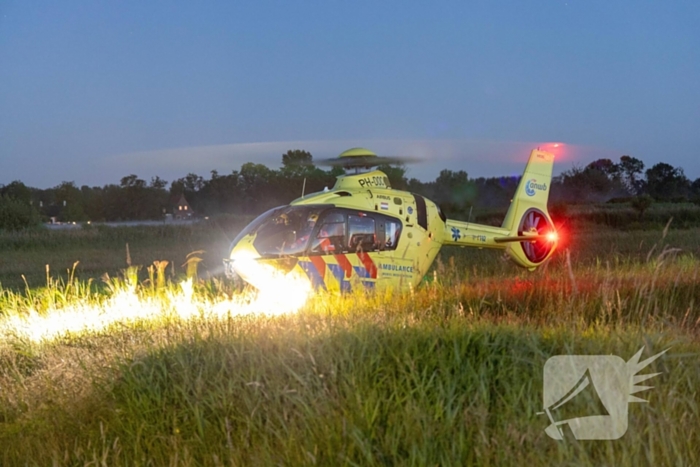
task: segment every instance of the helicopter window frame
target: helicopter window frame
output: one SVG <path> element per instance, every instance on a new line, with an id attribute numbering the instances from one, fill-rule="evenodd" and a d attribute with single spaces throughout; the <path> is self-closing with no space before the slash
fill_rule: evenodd
<path id="1" fill-rule="evenodd" d="M 350 251 L 357 252 L 373 252 L 379 250 L 379 244 L 377 238 L 377 222 L 374 217 L 360 211 L 360 212 L 350 214 L 347 216 L 348 224 L 347 232 L 348 242 L 347 244 Z"/>
<path id="2" fill-rule="evenodd" d="M 342 209 L 332 208 L 321 213 L 318 221 L 312 236 L 313 239 L 308 246 L 308 256 L 320 255 L 339 254 L 348 251 L 346 243 L 347 233 L 347 215 Z M 333 219 L 334 216 L 338 216 L 337 218 Z"/>
<path id="3" fill-rule="evenodd" d="M 372 249 L 363 248 L 362 251 L 367 252 L 372 252 L 393 251 L 397 249 L 403 230 L 404 225 L 402 219 L 376 212 L 368 211 L 363 211 L 347 210 L 353 213 L 361 213 L 362 216 L 374 219 L 375 229 L 375 234 L 374 245 Z"/>
<path id="4" fill-rule="evenodd" d="M 273 208 L 260 215 L 235 238 L 234 245 L 247 235 L 255 235 L 253 245 L 262 258 L 271 258 L 345 254 L 350 253 L 391 251 L 397 248 L 404 226 L 401 219 L 376 212 L 337 207 L 325 204 L 297 205 L 289 205 Z M 353 233 L 360 236 L 355 245 L 351 245 Z M 308 226 L 310 219 L 315 218 L 312 225 Z M 324 234 L 324 226 L 328 232 L 334 235 Z M 325 249 L 320 240 L 325 240 Z M 276 224 L 280 226 L 279 230 L 275 229 Z M 287 238 L 291 243 L 285 245 Z"/>
<path id="5" fill-rule="evenodd" d="M 393 251 L 397 249 L 404 225 L 401 219 L 376 212 L 334 207 L 319 214 L 319 220 L 313 235 L 314 241 L 310 243 L 307 253 L 310 256 L 366 252 L 371 253 L 386 251 Z M 351 247 L 352 234 L 350 224 L 350 215 L 362 219 L 371 219 L 374 225 L 372 233 L 366 230 L 355 234 L 373 236 L 371 244 L 367 236 L 361 244 L 361 248 Z M 324 225 L 339 224 L 344 222 L 345 229 L 343 236 L 328 236 L 332 237 L 343 237 L 334 239 L 333 247 L 324 250 L 317 239 L 323 239 L 322 230 Z M 333 222 L 328 222 L 329 217 L 333 215 L 343 215 L 344 221 L 337 220 Z"/>
<path id="6" fill-rule="evenodd" d="M 379 240 L 381 241 L 380 245 L 383 246 L 382 251 L 393 251 L 397 249 L 403 229 L 403 224 L 401 220 L 387 216 L 380 215 L 383 221 L 383 232 L 384 238 Z"/>

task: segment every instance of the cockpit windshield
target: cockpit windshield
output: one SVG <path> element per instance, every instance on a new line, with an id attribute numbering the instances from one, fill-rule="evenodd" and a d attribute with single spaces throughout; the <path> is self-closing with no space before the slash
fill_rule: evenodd
<path id="1" fill-rule="evenodd" d="M 246 235 L 257 234 L 253 244 L 255 248 L 262 257 L 289 255 L 297 255 L 303 253 L 306 249 L 319 216 L 324 211 L 330 206 L 283 206 L 268 211 L 260 216 L 238 235 L 234 241 L 234 245 Z"/>

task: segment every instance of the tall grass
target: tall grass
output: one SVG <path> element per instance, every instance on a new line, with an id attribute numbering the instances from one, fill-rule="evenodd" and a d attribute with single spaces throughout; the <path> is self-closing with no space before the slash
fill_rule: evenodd
<path id="1" fill-rule="evenodd" d="M 422 285 L 415 290 L 391 293 L 313 296 L 300 312 L 279 316 L 237 312 L 246 307 L 240 292 L 218 279 L 197 282 L 191 295 L 184 294 L 161 267 L 139 277 L 132 268 L 123 278 L 111 279 L 108 287 L 97 287 L 75 277 L 22 291 L 0 290 L 0 334 L 0 464 L 5 465 L 545 465 L 700 465 L 700 442 L 700 362 L 699 263 L 692 251 L 692 236 L 637 233 L 631 240 L 603 230 L 572 239 L 569 247 L 588 245 L 577 253 L 561 254 L 535 274 L 519 270 L 484 252 L 446 251 Z M 650 403 L 630 405 L 629 432 L 616 441 L 553 441 L 543 432 L 549 421 L 541 415 L 543 366 L 550 356 L 565 354 L 614 354 L 627 360 L 644 345 L 644 357 L 671 348 L 644 373 L 662 372 L 650 382 L 654 388 L 638 395 Z M 98 329 L 60 333 L 41 340 L 20 331 L 6 332 L 9 320 L 51 315 L 80 304 L 86 313 L 104 313 L 122 293 L 131 294 L 130 307 L 156 307 L 147 317 L 116 322 Z M 628 253 L 611 256 L 615 241 Z M 232 303 L 227 312 L 213 313 L 220 303 Z"/>

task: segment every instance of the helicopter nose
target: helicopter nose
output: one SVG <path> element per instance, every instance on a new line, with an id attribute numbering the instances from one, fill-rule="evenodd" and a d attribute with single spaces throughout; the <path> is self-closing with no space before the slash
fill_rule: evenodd
<path id="1" fill-rule="evenodd" d="M 260 278 L 263 276 L 260 272 L 262 267 L 265 267 L 258 262 L 259 258 L 252 255 L 232 255 L 232 259 L 224 260 L 227 277 L 238 283 L 241 280 L 254 286 L 259 289 L 261 288 Z"/>
<path id="2" fill-rule="evenodd" d="M 290 273 L 297 263 L 297 259 L 271 260 L 260 260 L 260 258 L 241 258 L 230 261 L 230 269 L 236 277 L 241 279 L 261 291 L 271 292 L 275 294 L 280 294 L 289 287 L 295 288 L 300 287 L 307 288 L 311 286 L 307 278 L 298 273 Z"/>
<path id="3" fill-rule="evenodd" d="M 255 260 L 260 258 L 260 255 L 252 248 L 247 247 L 243 248 L 234 248 L 231 253 L 230 258 L 231 261 L 250 260 Z"/>
<path id="4" fill-rule="evenodd" d="M 260 255 L 251 243 L 247 241 L 241 241 L 232 247 L 232 248 L 228 259 L 224 259 L 225 273 L 227 278 L 237 280 L 241 278 L 245 279 L 244 275 L 240 273 L 241 267 L 241 263 L 252 261 L 259 259 Z"/>
<path id="5" fill-rule="evenodd" d="M 251 284 L 251 279 L 247 273 L 246 275 L 246 271 L 250 271 L 250 263 L 254 264 L 255 260 L 251 259 L 239 259 L 237 260 L 229 260 L 227 266 L 227 270 L 230 270 L 230 278 L 231 278 L 237 281 L 242 279 L 244 281 Z"/>

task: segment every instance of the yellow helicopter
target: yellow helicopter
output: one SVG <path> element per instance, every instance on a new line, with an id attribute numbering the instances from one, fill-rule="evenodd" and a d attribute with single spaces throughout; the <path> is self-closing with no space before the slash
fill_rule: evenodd
<path id="1" fill-rule="evenodd" d="M 266 276 L 258 273 L 262 267 L 281 275 L 294 275 L 308 280 L 313 288 L 331 291 L 349 291 L 359 287 L 371 289 L 402 288 L 417 286 L 427 272 L 441 248 L 448 245 L 454 246 L 499 249 L 504 250 L 517 265 L 533 270 L 547 260 L 555 252 L 558 235 L 547 209 L 548 196 L 551 183 L 554 155 L 546 151 L 533 150 L 501 227 L 497 227 L 447 219 L 435 203 L 419 195 L 391 188 L 388 177 L 382 171 L 370 169 L 381 164 L 400 162 L 397 158 L 380 157 L 365 148 L 354 148 L 325 161 L 326 165 L 341 166 L 354 173 L 339 176 L 332 189 L 303 196 L 284 206 L 271 209 L 255 219 L 233 241 L 229 257 L 224 260 L 226 275 L 230 278 L 241 278 L 259 289 L 265 286 Z"/>

